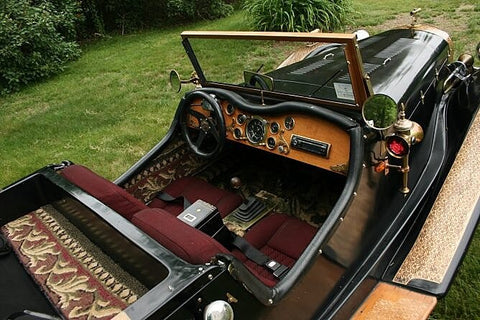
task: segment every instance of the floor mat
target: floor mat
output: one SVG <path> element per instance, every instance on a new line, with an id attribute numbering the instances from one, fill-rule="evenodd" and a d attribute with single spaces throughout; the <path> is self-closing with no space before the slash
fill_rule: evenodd
<path id="1" fill-rule="evenodd" d="M 72 319 L 110 319 L 135 301 L 147 291 L 140 283 L 120 268 L 107 256 L 84 236 L 51 206 L 45 206 L 3 226 L 2 230 L 20 261 L 47 297 L 65 318 Z"/>

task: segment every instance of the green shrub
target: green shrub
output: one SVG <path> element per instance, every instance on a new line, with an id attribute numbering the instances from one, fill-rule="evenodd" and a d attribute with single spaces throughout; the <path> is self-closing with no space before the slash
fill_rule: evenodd
<path id="1" fill-rule="evenodd" d="M 63 70 L 65 62 L 77 58 L 81 52 L 76 42 L 76 24 L 80 17 L 78 3 L 74 0 L 39 0 L 35 1 L 23 0 L 2 0 L 5 2 L 0 6 L 0 95 L 18 90 L 21 86 L 39 79 L 53 75 Z"/>
<path id="2" fill-rule="evenodd" d="M 211 20 L 227 16 L 233 12 L 233 7 L 222 0 L 167 0 L 167 13 L 170 22 L 183 22 L 185 21 L 202 19 Z"/>
<path id="3" fill-rule="evenodd" d="M 152 27 L 160 27 L 203 19 L 211 20 L 230 15 L 233 11 L 232 5 L 224 3 L 224 0 L 82 0 L 82 6 L 87 23 L 93 23 L 99 19 L 101 23 L 96 24 L 103 26 L 103 30 L 107 32 L 121 32 L 122 34 L 133 30 Z M 88 24 L 84 29 L 87 30 L 100 30 L 100 28 Z M 95 8 L 90 4 L 95 2 Z M 84 10 L 88 8 L 88 13 Z"/>
<path id="4" fill-rule="evenodd" d="M 244 8 L 247 12 L 253 26 L 256 30 L 273 31 L 310 31 L 317 28 L 323 31 L 332 31 L 342 27 L 348 20 L 348 14 L 352 12 L 352 5 L 351 0 L 245 0 L 244 4 Z"/>

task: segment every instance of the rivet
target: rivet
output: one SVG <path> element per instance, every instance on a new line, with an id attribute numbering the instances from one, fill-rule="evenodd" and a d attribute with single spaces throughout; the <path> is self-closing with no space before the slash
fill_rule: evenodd
<path id="1" fill-rule="evenodd" d="M 323 253 L 322 249 L 319 249 L 318 254 L 322 255 L 321 254 Z"/>
<path id="2" fill-rule="evenodd" d="M 357 196 L 357 192 L 353 192 L 353 196 L 356 197 Z"/>
<path id="3" fill-rule="evenodd" d="M 213 279 L 213 275 L 211 274 L 209 274 L 208 277 L 209 280 L 212 280 Z"/>
<path id="4" fill-rule="evenodd" d="M 170 291 L 174 291 L 174 286 L 173 288 L 170 284 L 168 287 L 168 288 Z"/>
<path id="5" fill-rule="evenodd" d="M 341 221 L 339 222 L 341 222 L 345 221 L 344 220 L 343 216 L 342 218 L 341 216 L 339 220 Z"/>
<path id="6" fill-rule="evenodd" d="M 199 304 L 202 303 L 202 299 L 200 296 L 197 300 L 197 301 Z"/>
<path id="7" fill-rule="evenodd" d="M 268 302 L 271 306 L 273 304 L 273 300 L 271 299 L 269 299 Z"/>

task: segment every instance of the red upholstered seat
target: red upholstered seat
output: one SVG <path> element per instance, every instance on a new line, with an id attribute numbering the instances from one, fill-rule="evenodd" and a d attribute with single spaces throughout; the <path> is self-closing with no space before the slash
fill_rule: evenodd
<path id="1" fill-rule="evenodd" d="M 314 236 L 317 230 L 316 228 L 296 218 L 282 214 L 272 214 L 253 226 L 251 230 L 244 236 L 247 241 L 266 255 L 278 262 L 288 267 L 292 267 Z M 261 280 L 265 284 L 271 287 L 275 285 L 278 281 L 269 270 L 248 259 L 241 251 L 235 249 L 232 253 L 245 264 L 247 268 Z"/>
<path id="2" fill-rule="evenodd" d="M 193 177 L 184 177 L 174 181 L 164 189 L 164 192 L 175 198 L 177 198 L 182 196 L 187 199 L 190 204 L 200 199 L 217 207 L 222 217 L 226 216 L 241 204 L 243 200 L 238 194 L 220 189 L 200 179 Z M 184 210 L 183 204 L 176 202 L 167 202 L 156 198 L 148 205 L 153 208 L 161 208 L 176 216 Z"/>
<path id="3" fill-rule="evenodd" d="M 208 262 L 218 253 L 231 253 L 244 263 L 248 269 L 266 285 L 272 287 L 279 281 L 267 269 L 246 258 L 242 252 L 236 249 L 231 252 L 213 238 L 181 221 L 175 216 L 183 210 L 183 205 L 176 203 L 165 202 L 158 199 L 154 200 L 150 205 L 158 208 L 150 208 L 117 185 L 99 176 L 85 167 L 78 165 L 72 165 L 62 170 L 61 175 L 128 219 L 172 252 L 189 263 L 196 264 L 202 264 Z M 245 238 L 248 242 L 271 258 L 284 265 L 292 267 L 316 233 L 316 229 L 308 224 L 293 217 L 282 214 L 273 214 L 264 218 L 248 231 Z M 219 189 L 202 180 L 192 177 L 184 177 L 173 182 L 164 190 L 173 197 L 185 196 L 190 203 L 200 199 L 215 205 L 223 216 L 229 213 L 242 203 L 241 197 L 233 193 Z"/>
<path id="4" fill-rule="evenodd" d="M 93 172 L 89 169 L 80 165 L 71 165 L 62 170 L 61 175 L 108 206 L 121 214 L 126 218 L 130 220 L 134 213 L 149 207 L 122 188 Z M 164 191 L 176 198 L 182 196 L 192 203 L 199 199 L 207 202 L 217 207 L 223 218 L 241 204 L 242 198 L 237 194 L 217 188 L 202 180 L 194 177 L 184 177 L 172 182 Z M 176 216 L 184 210 L 183 205 L 177 202 L 166 202 L 156 198 L 148 205 L 153 208 L 161 208 Z"/>
<path id="5" fill-rule="evenodd" d="M 214 239 L 197 229 L 190 226 L 168 212 L 159 208 L 141 210 L 132 217 L 132 223 L 141 229 L 173 253 L 189 263 L 196 264 L 203 264 L 209 262 L 217 253 L 229 253 L 229 251 Z"/>
<path id="6" fill-rule="evenodd" d="M 71 165 L 61 171 L 61 175 L 111 208 L 130 220 L 135 212 L 137 212 L 148 207 L 142 202 L 134 197 L 122 188 L 108 180 L 100 176 L 83 166 L 79 165 Z"/>

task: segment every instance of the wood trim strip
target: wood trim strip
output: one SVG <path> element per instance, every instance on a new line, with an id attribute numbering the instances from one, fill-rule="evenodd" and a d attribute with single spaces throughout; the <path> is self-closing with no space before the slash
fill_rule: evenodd
<path id="1" fill-rule="evenodd" d="M 295 42 L 305 41 L 335 43 L 340 43 L 347 44 L 356 39 L 355 34 L 333 33 L 320 33 L 298 32 L 267 32 L 245 31 L 185 31 L 181 33 L 182 38 L 193 38 L 216 39 L 233 39 L 256 40 L 296 41 Z"/>
<path id="2" fill-rule="evenodd" d="M 388 319 L 392 320 L 399 319 L 427 319 L 435 306 L 437 302 L 436 297 L 415 292 L 407 289 L 383 282 L 380 282 L 356 311 L 351 319 L 356 320 L 367 320 Z"/>

